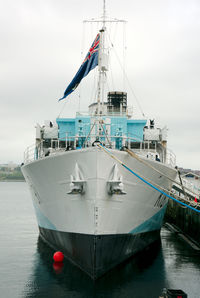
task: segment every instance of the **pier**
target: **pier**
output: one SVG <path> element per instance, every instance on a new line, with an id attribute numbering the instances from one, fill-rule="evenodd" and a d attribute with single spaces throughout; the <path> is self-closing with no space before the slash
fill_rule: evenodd
<path id="1" fill-rule="evenodd" d="M 168 223 L 171 223 L 178 227 L 183 233 L 190 237 L 197 242 L 200 247 L 200 214 L 194 211 L 175 202 L 176 201 L 169 200 L 167 209 L 165 219 Z"/>
<path id="2" fill-rule="evenodd" d="M 173 196 L 176 198 L 176 195 L 180 201 L 184 202 L 188 207 L 184 206 L 173 200 L 169 200 L 167 209 L 165 217 L 165 220 L 168 224 L 168 228 L 173 229 L 176 233 L 181 234 L 182 238 L 186 239 L 185 236 L 187 236 L 187 241 L 194 249 L 198 250 L 198 246 L 200 247 L 200 209 L 200 205 L 199 194 L 197 197 L 194 193 L 191 187 L 191 191 L 183 185 L 182 187 L 176 184 L 175 183 L 172 187 Z M 189 239 L 193 241 L 193 246 Z M 197 245 L 197 247 L 194 243 L 194 241 Z"/>

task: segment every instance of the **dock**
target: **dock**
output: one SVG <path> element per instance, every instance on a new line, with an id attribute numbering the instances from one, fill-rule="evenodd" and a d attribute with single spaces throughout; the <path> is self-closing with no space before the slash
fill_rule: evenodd
<path id="1" fill-rule="evenodd" d="M 184 185 L 181 186 L 173 183 L 172 189 L 173 197 L 184 203 L 189 206 L 184 206 L 173 200 L 169 200 L 167 209 L 165 217 L 165 221 L 169 224 L 169 228 L 173 227 L 176 231 L 183 239 L 187 239 L 189 244 L 192 242 L 196 248 L 200 247 L 200 202 L 199 195 L 200 194 L 196 195 L 191 187 L 191 192 L 188 187 L 184 189 Z M 189 208 L 191 206 L 193 209 Z"/>

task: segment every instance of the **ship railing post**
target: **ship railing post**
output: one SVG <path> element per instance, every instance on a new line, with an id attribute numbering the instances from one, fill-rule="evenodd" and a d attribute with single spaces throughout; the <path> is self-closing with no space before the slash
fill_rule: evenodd
<path id="1" fill-rule="evenodd" d="M 130 145 L 131 141 L 129 137 L 128 140 L 128 148 L 130 149 L 131 146 Z"/>
<path id="2" fill-rule="evenodd" d="M 69 144 L 68 143 L 68 136 L 67 138 L 68 134 L 66 131 L 66 134 L 65 143 L 67 149 L 68 145 L 71 145 Z"/>

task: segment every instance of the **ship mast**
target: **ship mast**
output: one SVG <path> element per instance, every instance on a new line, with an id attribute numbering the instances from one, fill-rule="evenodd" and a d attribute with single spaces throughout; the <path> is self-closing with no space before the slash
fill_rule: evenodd
<path id="1" fill-rule="evenodd" d="M 102 111 L 104 102 L 104 94 L 106 79 L 106 71 L 108 71 L 108 55 L 109 54 L 105 53 L 105 42 L 106 22 L 106 7 L 105 0 L 103 0 L 103 7 L 102 24 L 103 22 L 102 28 L 100 31 L 100 43 L 98 61 L 98 69 L 99 73 L 98 82 L 98 90 L 97 101 L 98 105 L 97 114 L 99 117 L 101 113 L 102 115 Z M 102 104 L 102 109 L 101 106 L 101 102 Z"/>
<path id="2" fill-rule="evenodd" d="M 86 20 L 83 22 L 88 22 L 92 23 L 93 22 L 100 23 L 102 24 L 102 28 L 100 30 L 100 42 L 98 60 L 98 72 L 99 70 L 98 79 L 97 100 L 97 116 L 99 117 L 101 116 L 103 112 L 103 108 L 105 93 L 106 75 L 106 71 L 108 71 L 108 49 L 106 45 L 106 41 L 105 37 L 106 31 L 106 23 L 112 23 L 112 22 L 116 23 L 121 22 L 125 23 L 127 21 L 116 19 L 112 19 L 107 17 L 106 12 L 106 0 L 103 0 L 103 13 L 101 18 L 100 19 L 96 19 Z"/>

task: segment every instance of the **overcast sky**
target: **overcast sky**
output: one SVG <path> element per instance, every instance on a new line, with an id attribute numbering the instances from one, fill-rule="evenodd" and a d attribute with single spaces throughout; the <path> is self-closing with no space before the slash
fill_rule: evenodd
<path id="1" fill-rule="evenodd" d="M 90 23 L 83 28 L 82 20 L 98 17 L 102 14 L 102 0 L 17 0 L 0 0 L 0 146 L 0 163 L 6 163 L 10 161 L 21 163 L 23 159 L 23 152 L 26 147 L 34 143 L 35 131 L 34 127 L 37 122 L 41 124 L 47 119 L 54 120 L 62 112 L 61 116 L 73 115 L 80 105 L 81 110 L 86 110 L 87 105 L 91 103 L 92 91 L 87 92 L 93 78 L 90 74 L 81 82 L 81 97 L 79 101 L 80 89 L 75 91 L 65 102 L 57 102 L 78 69 L 97 32 L 94 26 L 90 30 Z M 162 126 L 168 125 L 168 146 L 177 155 L 177 166 L 188 168 L 200 169 L 200 0 L 194 0 L 107 0 L 107 12 L 110 17 L 127 20 L 125 39 L 119 25 L 115 30 L 115 37 L 121 34 L 126 46 L 125 65 L 128 78 L 143 110 L 147 118 L 155 119 Z M 126 81 L 125 87 L 128 92 L 128 104 L 134 106 L 134 111 L 138 110 L 138 105 Z M 122 78 L 116 70 L 111 75 L 116 78 L 114 85 L 116 89 L 122 90 Z"/>

